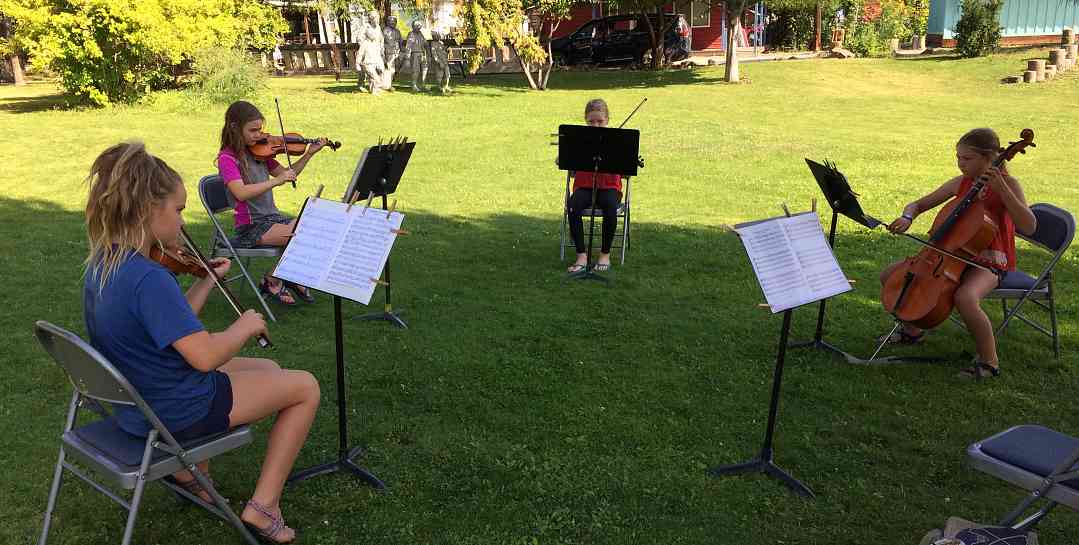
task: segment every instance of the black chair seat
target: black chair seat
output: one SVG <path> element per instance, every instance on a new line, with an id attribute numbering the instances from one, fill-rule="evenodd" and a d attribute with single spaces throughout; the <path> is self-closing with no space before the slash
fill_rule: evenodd
<path id="1" fill-rule="evenodd" d="M 981 443 L 982 452 L 1000 461 L 1044 477 L 1052 473 L 1056 467 L 1079 448 L 1079 439 L 1041 426 L 1028 425 L 1015 427 L 1007 432 L 993 437 Z M 1079 490 L 1079 478 L 1059 483 L 1063 486 Z M 1075 470 L 1079 469 L 1079 462 L 1070 469 Z"/>

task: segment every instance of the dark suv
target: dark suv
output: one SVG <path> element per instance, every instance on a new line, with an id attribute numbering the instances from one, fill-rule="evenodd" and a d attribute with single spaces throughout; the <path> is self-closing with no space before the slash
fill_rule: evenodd
<path id="1" fill-rule="evenodd" d="M 571 65 L 581 63 L 615 63 L 628 62 L 641 64 L 650 52 L 650 39 L 647 25 L 640 14 L 610 16 L 589 21 L 571 34 L 552 40 L 551 47 L 556 63 Z M 662 38 L 669 60 L 680 60 L 686 58 L 689 52 L 689 26 L 683 15 L 664 15 L 665 31 Z M 648 15 L 654 27 L 659 23 L 657 15 Z"/>

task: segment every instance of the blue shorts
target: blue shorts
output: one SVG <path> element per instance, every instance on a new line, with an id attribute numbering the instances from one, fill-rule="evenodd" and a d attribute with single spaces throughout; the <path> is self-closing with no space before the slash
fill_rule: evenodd
<path id="1" fill-rule="evenodd" d="M 184 429 L 172 434 L 179 443 L 185 443 L 201 438 L 224 433 L 230 429 L 229 415 L 233 405 L 233 397 L 231 382 L 227 374 L 219 371 L 212 371 L 215 384 L 215 394 L 208 413 L 205 417 Z"/>

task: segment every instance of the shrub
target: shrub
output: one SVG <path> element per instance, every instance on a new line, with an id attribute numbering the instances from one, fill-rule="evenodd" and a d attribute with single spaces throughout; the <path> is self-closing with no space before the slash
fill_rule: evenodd
<path id="1" fill-rule="evenodd" d="M 193 82 L 198 93 L 212 102 L 228 103 L 250 96 L 265 86 L 266 72 L 258 61 L 250 54 L 240 49 L 234 48 L 211 47 L 201 49 L 195 52 L 193 62 Z"/>
<path id="2" fill-rule="evenodd" d="M 887 40 L 893 39 L 906 40 L 912 36 L 913 32 L 909 23 L 911 10 L 905 0 L 880 0 L 879 2 L 867 3 L 863 0 L 848 0 L 842 5 L 846 18 L 847 32 L 845 42 L 845 47 L 859 56 L 885 56 L 891 51 Z"/>
<path id="3" fill-rule="evenodd" d="M 913 36 L 924 36 L 927 32 L 927 27 L 929 12 L 930 11 L 929 0 L 907 0 L 908 12 L 908 25 L 911 30 Z"/>
<path id="4" fill-rule="evenodd" d="M 151 91 L 175 85 L 178 68 L 191 59 L 197 49 L 208 46 L 225 46 L 272 47 L 276 34 L 285 30 L 286 24 L 276 9 L 264 3 L 245 0 L 82 0 L 75 2 L 64 0 L 0 0 L 0 11 L 16 19 L 16 47 L 29 52 L 32 66 L 52 69 L 67 92 L 78 100 L 96 105 L 106 105 L 112 102 L 130 102 Z"/>
<path id="5" fill-rule="evenodd" d="M 999 18 L 1003 5 L 1003 0 L 963 0 L 961 6 L 961 15 L 955 29 L 957 45 L 956 49 L 963 57 L 978 57 L 990 54 L 1000 43 L 1002 28 L 999 22 Z"/>
<path id="6" fill-rule="evenodd" d="M 892 39 L 906 40 L 910 38 L 912 33 L 909 24 L 909 7 L 901 0 L 881 0 L 880 5 L 880 14 L 874 22 L 874 24 L 880 37 L 885 40 Z"/>

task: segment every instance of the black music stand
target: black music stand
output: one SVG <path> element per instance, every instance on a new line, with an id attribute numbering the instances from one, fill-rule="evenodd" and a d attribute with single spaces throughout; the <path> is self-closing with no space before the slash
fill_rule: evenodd
<path id="1" fill-rule="evenodd" d="M 785 357 L 789 342 L 789 335 L 791 327 L 791 319 L 795 306 L 783 310 L 783 318 L 775 365 L 768 417 L 763 444 L 757 456 L 745 462 L 729 465 L 717 466 L 708 470 L 708 474 L 719 477 L 749 473 L 763 473 L 778 480 L 795 493 L 806 498 L 814 498 L 815 494 L 809 487 L 778 466 L 774 460 L 774 442 Z M 772 220 L 764 220 L 738 225 L 736 229 L 741 227 Z M 758 281 L 767 293 L 758 271 Z M 824 295 L 820 300 L 827 299 Z M 816 214 L 812 213 L 815 220 Z"/>
<path id="2" fill-rule="evenodd" d="M 842 215 L 870 229 L 875 229 L 885 223 L 864 213 L 857 199 L 858 195 L 851 188 L 844 174 L 838 170 L 835 164 L 827 160 L 822 164 L 806 158 L 805 160 L 833 212 L 828 238 L 829 246 L 834 249 L 835 234 L 838 216 Z M 823 328 L 826 300 L 820 300 L 815 335 L 813 340 L 792 344 L 791 348 L 801 348 L 805 347 L 829 350 L 845 357 L 851 364 L 933 363 L 941 361 L 945 358 L 930 356 L 889 356 L 877 358 L 886 341 L 880 343 L 869 359 L 862 359 L 838 348 L 823 340 Z M 912 235 L 904 233 L 906 237 L 926 245 L 932 245 Z M 901 326 L 898 320 L 888 336 L 894 333 Z"/>
<path id="3" fill-rule="evenodd" d="M 338 471 L 348 471 L 378 490 L 385 490 L 384 482 L 353 460 L 366 452 L 362 446 L 348 447 L 348 417 L 345 381 L 344 350 L 341 296 L 334 294 L 335 350 L 339 445 L 338 457 L 334 460 L 296 471 L 287 478 L 286 484 L 291 484 Z M 293 229 L 298 225 L 309 200 L 307 198 L 302 206 Z"/>
<path id="4" fill-rule="evenodd" d="M 829 229 L 828 244 L 834 250 L 836 228 L 839 214 L 846 216 L 863 225 L 872 229 L 881 224 L 879 221 L 865 216 L 857 200 L 857 195 L 851 189 L 844 175 L 827 159 L 823 165 L 809 159 L 805 159 L 827 201 L 833 212 Z M 827 299 L 822 299 L 819 304 L 815 333 L 813 340 L 791 344 L 791 348 L 814 348 L 827 350 L 847 357 L 846 352 L 823 340 L 823 328 Z"/>
<path id="5" fill-rule="evenodd" d="M 606 283 L 609 279 L 596 273 L 591 262 L 591 256 L 594 233 L 597 179 L 600 172 L 629 177 L 637 175 L 640 132 L 639 130 L 575 125 L 560 125 L 558 132 L 559 141 L 558 166 L 559 170 L 576 171 L 591 171 L 593 175 L 591 211 L 585 270 L 570 274 L 568 278 L 597 280 Z"/>
<path id="6" fill-rule="evenodd" d="M 387 195 L 394 193 L 403 175 L 416 143 L 408 141 L 404 136 L 385 143 L 380 142 L 376 145 L 366 149 L 360 159 L 344 195 L 344 202 L 372 199 L 376 196 L 381 196 L 382 210 L 388 210 Z M 393 309 L 391 299 L 390 263 L 387 259 L 383 274 L 385 285 L 385 301 L 383 311 L 370 313 L 357 317 L 361 320 L 385 320 L 403 329 L 407 329 L 407 325 L 398 313 L 403 311 Z"/>

